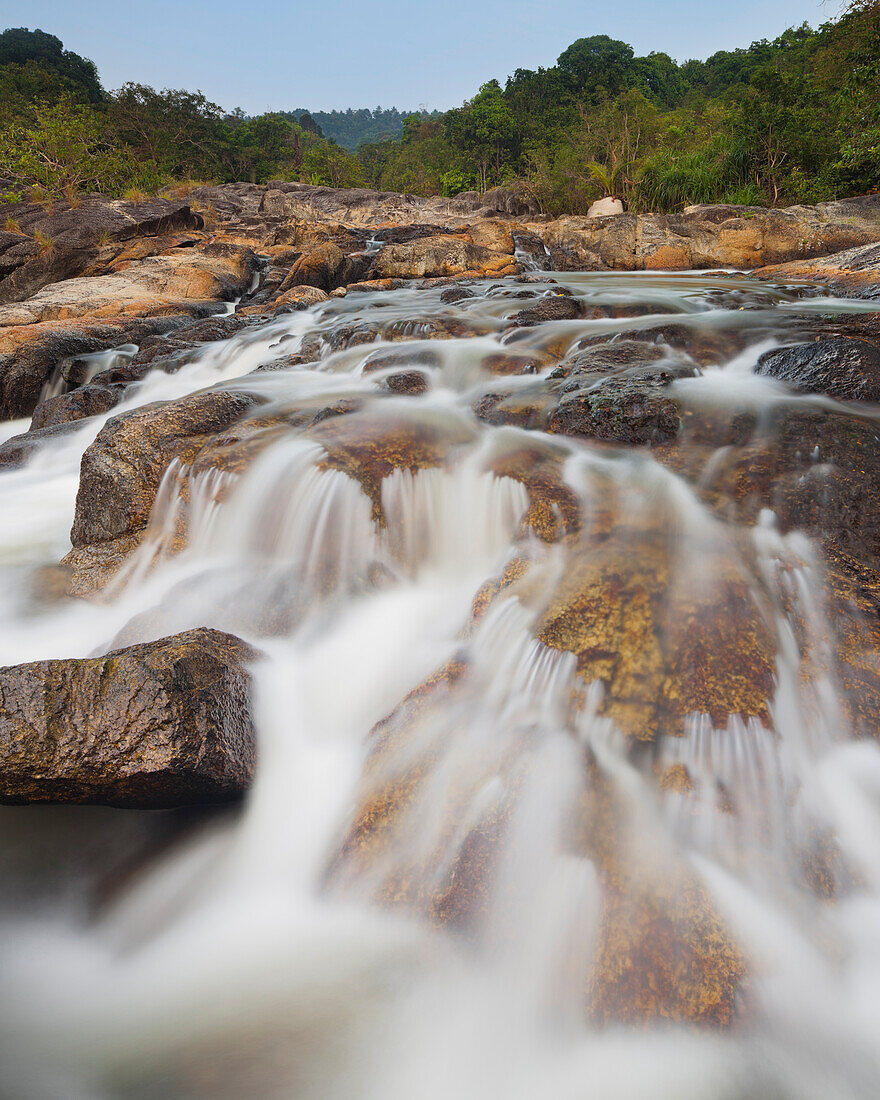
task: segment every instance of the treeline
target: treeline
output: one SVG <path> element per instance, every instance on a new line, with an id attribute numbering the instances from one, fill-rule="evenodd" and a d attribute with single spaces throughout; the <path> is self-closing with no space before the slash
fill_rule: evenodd
<path id="1" fill-rule="evenodd" d="M 442 114 L 404 114 L 396 109 L 275 112 L 251 118 L 240 110 L 226 111 L 197 91 L 161 90 L 130 82 L 112 93 L 102 89 L 94 63 L 66 50 L 56 36 L 15 28 L 0 35 L 0 198 L 97 190 L 116 196 L 132 190 L 153 193 L 181 182 L 285 179 L 334 186 L 362 186 L 427 195 L 512 186 L 533 197 L 547 214 L 583 212 L 597 196 L 616 194 L 632 209 L 671 211 L 697 201 L 776 205 L 812 202 L 880 189 L 880 0 L 851 0 L 841 17 L 815 30 L 804 24 L 774 40 L 680 64 L 661 52 L 639 57 L 628 44 L 601 35 L 576 40 L 549 69 L 518 70 L 503 84 L 490 79 L 469 102 Z"/>
<path id="2" fill-rule="evenodd" d="M 676 210 L 691 203 L 792 204 L 875 190 L 880 186 L 880 0 L 854 0 L 839 19 L 815 30 L 806 25 L 791 29 L 775 40 L 680 64 L 661 52 L 638 58 L 628 44 L 602 36 L 579 39 L 561 54 L 555 66 L 534 71 L 519 69 L 502 86 L 496 79 L 484 84 L 474 98 L 438 119 L 410 116 L 400 139 L 363 146 L 358 152 L 371 187 L 446 195 L 508 183 L 530 194 L 547 213 L 582 212 L 597 197 L 614 193 L 634 209 Z"/>
<path id="3" fill-rule="evenodd" d="M 356 152 L 362 144 L 372 144 L 399 138 L 404 133 L 404 121 L 408 114 L 415 113 L 379 106 L 372 110 L 368 108 L 309 112 L 302 108 L 293 112 L 284 112 L 284 116 L 296 121 L 304 115 L 314 120 L 323 135 L 351 152 Z M 426 117 L 438 118 L 442 112 L 435 111 Z"/>
<path id="4" fill-rule="evenodd" d="M 276 178 L 340 187 L 364 184 L 363 166 L 349 152 L 322 136 L 320 128 L 274 112 L 251 118 L 239 109 L 228 113 L 199 92 L 157 89 L 132 82 L 111 93 L 102 88 L 94 63 L 64 49 L 59 38 L 39 30 L 7 29 L 0 37 L 0 201 L 14 201 L 25 196 L 67 195 L 92 190 L 115 196 L 131 193 L 153 194 L 184 182 L 227 182 L 239 180 L 262 182 Z"/>

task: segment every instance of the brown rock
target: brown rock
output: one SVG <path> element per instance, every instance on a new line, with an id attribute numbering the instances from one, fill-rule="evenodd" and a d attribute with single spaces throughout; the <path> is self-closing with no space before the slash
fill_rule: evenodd
<path id="1" fill-rule="evenodd" d="M 2 233 L 0 240 L 0 303 L 18 302 L 33 295 L 47 284 L 80 275 L 110 243 L 127 241 L 137 237 L 157 238 L 181 229 L 199 229 L 203 223 L 201 216 L 193 212 L 187 202 L 175 200 L 149 199 L 139 202 L 107 199 L 99 195 L 89 195 L 75 208 L 63 199 L 56 199 L 50 211 L 39 203 L 19 203 L 0 207 L 0 221 L 13 220 L 22 228 L 22 234 Z M 38 232 L 49 247 L 41 246 L 35 238 Z M 119 251 L 118 246 L 112 250 L 115 256 Z"/>
<path id="2" fill-rule="evenodd" d="M 152 316 L 204 309 L 204 303 L 232 300 L 239 297 L 248 289 L 257 266 L 256 257 L 250 249 L 226 244 L 212 243 L 177 251 L 170 255 L 152 256 L 119 272 L 101 276 L 66 279 L 43 288 L 21 304 L 0 306 L 0 327 L 33 324 L 41 321 L 82 317 Z"/>
<path id="3" fill-rule="evenodd" d="M 496 251 L 455 236 L 434 236 L 399 244 L 390 244 L 382 248 L 375 259 L 374 270 L 377 278 L 421 278 L 425 277 L 473 274 L 496 278 L 516 273 L 516 262 L 510 254 Z"/>
<path id="4" fill-rule="evenodd" d="M 192 459 L 210 434 L 224 430 L 248 413 L 257 403 L 253 397 L 237 392 L 208 391 L 167 404 L 148 405 L 109 420 L 83 456 L 71 540 L 75 548 L 93 543 L 109 541 L 140 530 L 145 526 L 163 473 L 174 457 Z"/>
<path id="5" fill-rule="evenodd" d="M 344 260 L 344 255 L 340 247 L 329 240 L 317 245 L 310 251 L 304 253 L 295 263 L 280 288 L 281 293 L 297 286 L 312 286 L 328 292 L 339 285 L 338 276 Z"/>
<path id="6" fill-rule="evenodd" d="M 42 661 L 0 669 L 0 801 L 7 803 L 61 802 L 156 808 L 227 800 L 242 795 L 252 780 L 255 762 L 255 740 L 249 709 L 250 684 L 246 666 L 257 658 L 257 652 L 234 636 L 205 628 L 91 658 Z"/>

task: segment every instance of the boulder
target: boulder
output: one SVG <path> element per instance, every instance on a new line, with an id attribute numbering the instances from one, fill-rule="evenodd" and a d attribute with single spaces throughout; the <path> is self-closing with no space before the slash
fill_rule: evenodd
<path id="1" fill-rule="evenodd" d="M 30 459 L 40 449 L 44 442 L 56 439 L 70 432 L 75 426 L 74 422 L 65 422 L 12 436 L 0 445 L 0 469 L 11 469 L 18 468 L 26 464 Z"/>
<path id="2" fill-rule="evenodd" d="M 582 308 L 578 300 L 573 297 L 565 295 L 553 295 L 536 300 L 535 304 L 515 313 L 511 319 L 511 323 L 518 327 L 531 327 L 548 321 L 578 319 L 583 316 Z"/>
<path id="3" fill-rule="evenodd" d="M 592 218 L 614 216 L 624 213 L 624 207 L 622 201 L 613 197 L 604 197 L 593 202 L 588 209 L 587 217 Z"/>
<path id="4" fill-rule="evenodd" d="M 109 420 L 83 455 L 71 541 L 74 548 L 113 540 L 145 528 L 161 477 L 174 457 L 191 460 L 210 434 L 224 431 L 254 408 L 258 399 L 242 393 L 223 391 L 207 391 L 166 404 L 147 405 Z"/>
<path id="5" fill-rule="evenodd" d="M 92 383 L 43 401 L 35 411 L 29 431 L 34 431 L 72 422 L 107 412 L 123 400 L 126 388 L 124 383 L 108 384 Z"/>
<path id="6" fill-rule="evenodd" d="M 206 304 L 224 302 L 239 298 L 248 288 L 258 267 L 256 256 L 248 247 L 210 243 L 196 247 L 178 250 L 173 254 L 148 257 L 122 271 L 100 276 L 66 279 L 43 288 L 20 304 L 0 306 L 0 327 L 33 324 L 40 321 L 81 317 L 151 316 L 204 311 Z"/>
<path id="7" fill-rule="evenodd" d="M 496 278 L 516 273 L 516 263 L 512 255 L 487 248 L 460 237 L 442 235 L 424 238 L 407 243 L 387 245 L 381 249 L 374 261 L 374 272 L 377 278 L 418 278 L 470 274 Z"/>
<path id="8" fill-rule="evenodd" d="M 255 736 L 250 714 L 250 680 L 247 666 L 257 658 L 257 652 L 233 635 L 202 628 L 91 658 L 45 660 L 0 669 L 0 801 L 5 803 L 58 802 L 156 808 L 225 801 L 243 795 L 253 778 L 256 754 Z"/>
<path id="9" fill-rule="evenodd" d="M 290 307 L 296 310 L 303 310 L 322 303 L 328 300 L 328 294 L 323 290 L 311 285 L 297 285 L 281 293 L 271 304 L 271 309 L 276 310 L 282 307 Z"/>
<path id="10" fill-rule="evenodd" d="M 556 267 L 563 270 L 613 269 L 618 270 L 678 270 L 721 267 L 757 268 L 794 261 L 804 261 L 880 242 L 880 203 L 875 195 L 849 201 L 846 214 L 834 204 L 780 209 L 726 205 L 692 206 L 680 213 L 667 215 L 622 213 L 612 218 L 564 216 L 545 224 L 530 224 L 529 228 L 543 240 Z M 767 277 L 797 277 L 808 270 L 800 266 L 785 270 L 768 270 Z"/>
<path id="11" fill-rule="evenodd" d="M 312 286 L 327 292 L 339 285 L 338 276 L 344 261 L 344 255 L 340 247 L 329 240 L 317 245 L 309 251 L 303 253 L 293 266 L 279 289 L 282 294 L 290 288 L 300 286 Z"/>
<path id="12" fill-rule="evenodd" d="M 190 318 L 174 316 L 137 319 L 110 317 L 102 321 L 73 320 L 69 321 L 52 321 L 18 327 L 0 329 L 0 419 L 14 419 L 31 415 L 39 402 L 45 384 L 65 359 L 117 347 L 130 342 L 139 343 L 158 333 L 165 333 L 186 323 Z"/>
<path id="13" fill-rule="evenodd" d="M 517 189 L 502 187 L 497 187 L 484 192 L 481 199 L 483 209 L 505 214 L 512 217 L 533 216 L 540 213 L 540 207 L 536 200 Z"/>
<path id="14" fill-rule="evenodd" d="M 796 345 L 767 352 L 761 356 L 755 368 L 755 373 L 784 381 L 799 391 L 824 394 L 843 400 L 880 402 L 880 349 L 863 341 L 855 339 L 831 339 Z"/>
<path id="15" fill-rule="evenodd" d="M 676 437 L 680 428 L 680 411 L 678 402 L 666 392 L 673 375 L 660 371 L 644 374 L 637 378 L 615 377 L 604 379 L 563 399 L 549 414 L 548 430 L 555 433 L 582 436 L 632 445 L 648 445 L 666 442 Z"/>
<path id="16" fill-rule="evenodd" d="M 63 199 L 55 199 L 50 209 L 40 203 L 19 203 L 0 206 L 0 221 L 17 225 L 22 232 L 0 232 L 0 304 L 22 301 L 50 283 L 73 277 L 83 272 L 108 243 L 127 241 L 137 237 L 159 237 L 180 229 L 200 229 L 204 220 L 184 201 L 153 198 L 142 201 L 112 200 L 99 195 L 89 195 L 75 207 Z"/>

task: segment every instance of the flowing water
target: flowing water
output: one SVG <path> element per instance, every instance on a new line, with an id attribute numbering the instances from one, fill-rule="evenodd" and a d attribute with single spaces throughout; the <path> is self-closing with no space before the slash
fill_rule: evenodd
<path id="1" fill-rule="evenodd" d="M 108 417 L 95 418 L 40 449 L 23 469 L 0 473 L 0 663 L 86 655 L 204 625 L 238 633 L 266 654 L 253 671 L 259 771 L 244 805 L 203 813 L 56 807 L 3 808 L 0 823 L 4 887 L 0 904 L 0 1096 L 62 1100 L 280 1098 L 515 1098 L 868 1100 L 880 1078 L 880 748 L 850 731 L 821 549 L 803 533 L 783 530 L 768 509 L 747 526 L 710 509 L 701 493 L 726 448 L 712 444 L 699 478 L 685 477 L 643 452 L 478 421 L 472 407 L 489 393 L 529 401 L 564 351 L 675 323 L 710 349 L 672 390 L 699 418 L 794 404 L 833 409 L 751 373 L 756 359 L 814 316 L 868 308 L 721 273 L 709 275 L 556 275 L 557 280 L 608 315 L 510 330 L 504 321 L 549 283 L 476 284 L 473 297 L 447 306 L 439 288 L 351 295 L 209 345 L 174 375 L 153 371 L 113 413 L 218 386 L 257 394 L 259 415 L 294 425 L 298 411 L 354 401 L 358 410 L 321 422 L 329 434 L 277 431 L 243 471 L 169 467 L 143 543 L 100 602 L 43 600 L 33 579 L 67 553 L 81 457 Z M 643 564 L 659 591 L 660 632 L 670 653 L 686 644 L 695 605 L 712 611 L 734 590 L 772 643 L 773 673 L 763 716 L 661 718 L 650 751 L 636 750 L 598 683 L 583 682 L 574 655 L 537 639 L 541 618 L 583 569 L 608 560 Z M 641 1020 L 595 972 L 614 882 L 574 822 L 613 791 L 629 900 L 634 907 L 699 884 L 745 961 L 726 1027 L 693 1026 L 672 1009 Z M 441 461 L 389 471 L 371 498 L 348 472 L 325 462 L 337 426 L 349 423 L 381 440 L 392 429 L 443 442 Z M 543 537 L 527 522 L 532 484 L 514 469 L 523 449 L 558 482 L 548 522 L 563 528 L 567 507 L 580 517 L 565 538 Z M 804 854 L 831 837 L 842 873 L 831 898 L 804 880 Z M 472 611 L 476 594 L 513 561 L 526 578 Z M 358 818 L 397 784 L 407 791 L 374 834 Z M 398 370 L 419 370 L 429 387 L 417 397 L 382 390 Z M 493 375 L 485 360 L 502 352 L 536 359 L 526 373 Z M 334 351 L 334 332 L 366 322 L 377 339 Z M 641 676 L 654 659 L 637 629 L 623 655 Z M 307 342 L 322 358 L 250 375 Z M 687 351 L 662 343 L 663 364 L 695 364 Z M 451 339 L 418 339 L 449 317 L 459 325 Z M 400 702 L 430 679 L 427 703 Z M 183 524 L 186 549 L 169 552 Z"/>

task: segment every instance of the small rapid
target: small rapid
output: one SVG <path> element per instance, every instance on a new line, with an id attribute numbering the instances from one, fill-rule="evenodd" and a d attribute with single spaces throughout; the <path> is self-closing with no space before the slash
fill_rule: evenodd
<path id="1" fill-rule="evenodd" d="M 879 667 L 863 605 L 841 598 L 840 567 L 808 529 L 750 495 L 782 414 L 843 417 L 874 430 L 877 411 L 801 394 L 752 372 L 760 354 L 797 340 L 816 318 L 868 312 L 871 305 L 728 273 L 571 274 L 534 271 L 519 279 L 473 283 L 457 302 L 441 286 L 357 293 L 253 326 L 191 354 L 175 373 L 152 370 L 117 407 L 42 442 L 20 469 L 0 471 L 0 664 L 94 655 L 206 625 L 238 635 L 262 653 L 253 670 L 258 775 L 243 804 L 208 810 L 148 811 L 58 806 L 1 807 L 0 1096 L 24 1100 L 203 1100 L 521 1098 L 871 1100 L 880 1074 L 880 749 L 863 724 L 859 692 Z M 218 388 L 254 397 L 243 427 L 167 463 L 140 541 L 96 599 L 54 599 L 41 585 L 69 548 L 82 458 L 110 418 Z M 652 449 L 544 431 L 548 403 L 594 376 L 559 370 L 593 348 L 616 349 L 637 337 L 681 406 L 682 436 Z M 510 326 L 512 315 L 556 296 L 562 286 L 583 316 Z M 809 468 L 783 484 L 795 499 L 828 459 L 817 436 Z"/>

